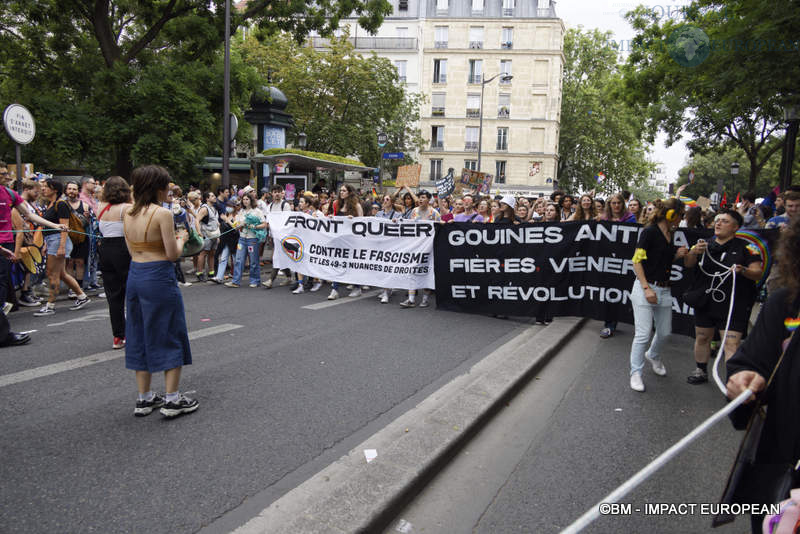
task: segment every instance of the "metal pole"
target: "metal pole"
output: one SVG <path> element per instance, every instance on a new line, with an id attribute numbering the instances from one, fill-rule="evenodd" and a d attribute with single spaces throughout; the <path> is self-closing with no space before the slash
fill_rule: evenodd
<path id="1" fill-rule="evenodd" d="M 484 90 L 486 82 L 485 80 L 485 76 L 482 72 L 481 77 L 481 93 L 479 111 L 479 139 L 478 152 L 477 171 L 481 173 L 481 162 L 482 140 L 482 127 L 483 115 L 482 111 L 483 104 Z"/>
<path id="2" fill-rule="evenodd" d="M 782 170 L 781 183 L 783 184 L 782 191 L 784 191 L 792 185 L 792 173 L 795 155 L 795 147 L 798 131 L 800 128 L 800 121 L 796 120 L 791 120 L 787 128 L 784 147 L 785 153 L 785 166 Z"/>
<path id="3" fill-rule="evenodd" d="M 223 119 L 223 150 L 222 173 L 222 186 L 226 188 L 230 187 L 230 159 L 231 137 L 230 110 L 230 4 L 231 0 L 225 0 L 225 34 L 224 57 L 224 83 L 223 98 L 224 102 Z"/>
<path id="4" fill-rule="evenodd" d="M 17 190 L 20 194 L 22 191 L 22 183 L 23 171 L 21 153 L 21 146 L 19 143 L 15 143 L 16 166 L 17 168 L 16 174 L 17 176 Z"/>
<path id="5" fill-rule="evenodd" d="M 381 147 L 381 158 L 379 162 L 379 186 L 381 194 L 383 194 L 383 181 L 382 170 L 383 156 L 385 151 L 385 147 Z"/>

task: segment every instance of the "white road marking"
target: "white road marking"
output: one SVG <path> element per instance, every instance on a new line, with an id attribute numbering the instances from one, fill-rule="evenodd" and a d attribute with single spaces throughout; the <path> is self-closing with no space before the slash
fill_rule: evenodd
<path id="1" fill-rule="evenodd" d="M 0 376 L 0 387 L 3 387 L 75 369 L 124 357 L 125 350 L 111 350 L 100 353 L 53 364 L 43 366 L 18 372 Z M 230 324 L 222 324 L 216 326 L 189 332 L 188 337 L 192 340 L 240 328 L 244 325 Z"/>
<path id="2" fill-rule="evenodd" d="M 84 322 L 88 321 L 106 319 L 110 316 L 109 312 L 106 310 L 104 311 L 98 311 L 85 314 L 78 317 L 61 322 L 49 324 L 47 325 L 48 327 L 61 326 L 71 323 Z"/>
<path id="3" fill-rule="evenodd" d="M 302 309 L 315 310 L 323 309 L 368 298 L 376 298 L 379 292 L 376 290 L 372 290 L 363 293 L 360 297 L 348 297 L 347 294 L 341 294 L 338 299 L 330 301 L 325 301 L 314 304 L 303 306 Z"/>

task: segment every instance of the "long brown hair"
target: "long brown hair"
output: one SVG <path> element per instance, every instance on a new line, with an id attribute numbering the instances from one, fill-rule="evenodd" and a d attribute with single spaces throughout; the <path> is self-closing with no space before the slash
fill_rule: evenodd
<path id="1" fill-rule="evenodd" d="M 592 220 L 596 218 L 596 211 L 593 197 L 588 194 L 582 194 L 579 198 L 576 208 L 575 213 L 575 219 L 580 221 L 587 220 Z M 588 198 L 592 201 L 588 212 L 583 209 L 582 204 L 582 198 Z"/>
<path id="2" fill-rule="evenodd" d="M 348 193 L 347 197 L 343 200 L 346 207 L 345 214 L 356 216 L 358 213 L 358 208 L 359 200 L 353 187 L 349 184 L 344 184 L 340 187 L 344 187 L 347 189 Z M 336 214 L 339 215 L 342 211 L 342 202 L 341 193 L 339 193 L 335 201 L 336 207 Z"/>
<path id="3" fill-rule="evenodd" d="M 786 287 L 789 291 L 788 302 L 792 303 L 800 292 L 800 218 L 795 218 L 795 220 L 782 230 L 779 242 L 778 251 L 776 255 L 779 259 L 777 263 L 778 275 L 778 287 Z"/>
<path id="4" fill-rule="evenodd" d="M 131 216 L 135 216 L 141 211 L 145 209 L 151 204 L 159 205 L 158 194 L 169 186 L 170 178 L 168 171 L 163 167 L 156 165 L 144 165 L 134 169 L 131 175 L 131 184 L 134 195 L 134 204 L 129 213 Z"/>

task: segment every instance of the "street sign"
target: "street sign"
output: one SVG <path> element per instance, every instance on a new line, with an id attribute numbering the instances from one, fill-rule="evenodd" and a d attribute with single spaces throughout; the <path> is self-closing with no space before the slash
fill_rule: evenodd
<path id="1" fill-rule="evenodd" d="M 230 136 L 231 140 L 234 140 L 238 130 L 238 121 L 237 117 L 233 114 L 231 114 L 230 117 Z"/>
<path id="2" fill-rule="evenodd" d="M 388 136 L 385 132 L 380 132 L 377 137 L 378 146 L 382 148 L 383 147 L 388 143 Z"/>
<path id="3" fill-rule="evenodd" d="M 383 159 L 403 159 L 404 155 L 405 154 L 401 152 L 398 152 L 394 153 L 384 153 L 383 155 Z"/>
<path id="4" fill-rule="evenodd" d="M 36 130 L 33 117 L 29 110 L 20 104 L 12 104 L 6 107 L 3 115 L 3 119 L 5 130 L 14 142 L 20 144 L 28 144 L 34 139 Z"/>

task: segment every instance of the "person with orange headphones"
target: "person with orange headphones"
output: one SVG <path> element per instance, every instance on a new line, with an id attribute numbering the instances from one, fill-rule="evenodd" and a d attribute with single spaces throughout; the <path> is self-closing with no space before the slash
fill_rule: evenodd
<path id="1" fill-rule="evenodd" d="M 673 262 L 686 256 L 689 250 L 685 247 L 678 247 L 673 244 L 673 234 L 684 214 L 685 207 L 679 199 L 674 197 L 663 201 L 657 201 L 656 210 L 646 226 L 640 232 L 633 260 L 633 267 L 636 275 L 631 294 L 631 300 L 633 307 L 635 331 L 630 357 L 630 386 L 633 390 L 641 392 L 645 390 L 642 375 L 645 358 L 650 362 L 654 373 L 660 376 L 666 376 L 666 369 L 659 355 L 659 349 L 671 332 L 672 321 L 671 268 Z M 655 325 L 655 333 L 651 342 L 650 335 Z"/>

